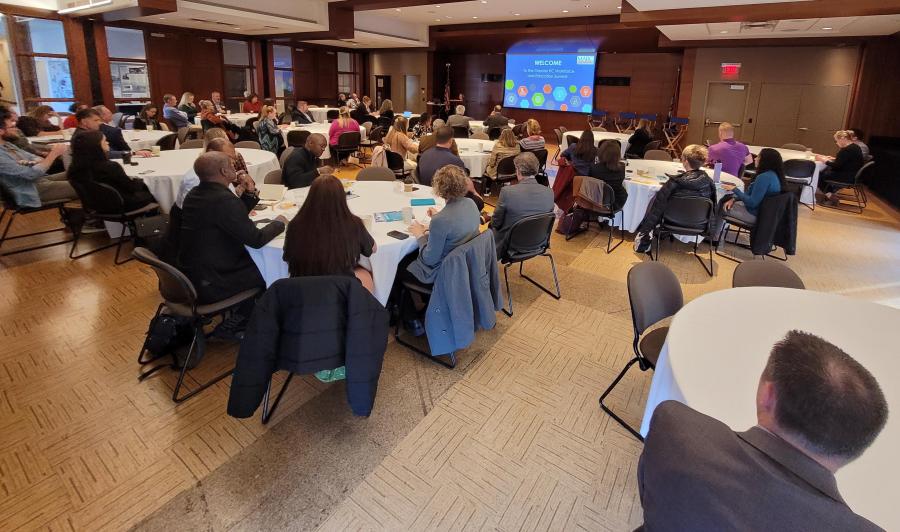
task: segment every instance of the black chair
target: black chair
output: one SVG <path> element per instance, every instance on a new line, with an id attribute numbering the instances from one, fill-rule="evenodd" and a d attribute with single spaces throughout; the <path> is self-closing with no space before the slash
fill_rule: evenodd
<path id="1" fill-rule="evenodd" d="M 393 119 L 390 117 L 380 116 L 375 123 L 382 128 L 385 133 L 389 130 L 392 125 Z"/>
<path id="2" fill-rule="evenodd" d="M 565 135 L 565 147 L 561 148 L 562 152 L 563 151 L 573 144 L 577 144 L 579 140 L 579 138 L 575 136 L 571 135 Z"/>
<path id="3" fill-rule="evenodd" d="M 171 133 L 160 138 L 156 143 L 157 146 L 159 146 L 161 151 L 165 151 L 174 150 L 179 136 L 175 133 Z"/>
<path id="4" fill-rule="evenodd" d="M 796 231 L 796 200 L 793 192 L 787 191 L 774 196 L 764 198 L 759 207 L 759 211 L 755 223 L 751 223 L 732 216 L 726 212 L 723 216 L 723 231 L 718 239 L 722 245 L 727 244 L 732 244 L 738 247 L 749 250 L 756 255 L 762 255 L 784 261 L 795 252 L 796 232 L 792 234 L 787 243 L 782 242 L 781 246 L 784 252 L 784 257 L 780 257 L 771 253 L 776 246 L 776 239 L 772 238 L 767 241 L 760 235 L 759 228 L 764 225 L 773 227 L 777 224 L 774 218 L 781 216 L 783 218 L 780 223 L 790 223 Z M 718 250 L 716 254 L 733 262 L 742 263 L 741 259 Z M 745 244 L 740 241 L 740 236 L 745 233 L 749 235 L 750 244 Z M 733 241 L 728 241 L 728 233 L 735 230 L 735 236 Z"/>
<path id="5" fill-rule="evenodd" d="M 80 228 L 75 231 L 69 255 L 71 259 L 78 259 L 105 249 L 115 246 L 117 250 L 113 261 L 117 265 L 130 261 L 133 257 L 120 261 L 121 252 L 125 242 L 133 240 L 137 232 L 136 223 L 139 218 L 157 214 L 160 206 L 156 203 L 151 203 L 138 209 L 126 211 L 124 200 L 119 192 L 114 188 L 106 184 L 92 181 L 86 182 L 70 182 L 77 194 L 88 217 L 101 221 L 121 224 L 122 230 L 116 242 L 76 255 L 75 251 L 81 236 Z"/>
<path id="6" fill-rule="evenodd" d="M 469 138 L 469 131 L 468 127 L 464 126 L 452 126 L 453 134 L 453 138 Z"/>
<path id="7" fill-rule="evenodd" d="M 484 178 L 488 188 L 489 195 L 493 193 L 493 189 L 495 184 L 501 188 L 507 184 L 516 180 L 517 179 L 516 170 L 514 163 L 515 156 L 508 156 L 501 159 L 497 164 L 497 168 L 496 177 L 493 179 L 486 177 Z M 482 193 L 486 192 L 483 189 Z"/>
<path id="8" fill-rule="evenodd" d="M 420 116 L 416 116 L 418 117 L 413 117 L 409 118 L 408 123 L 408 128 L 411 132 L 419 122 L 421 118 Z"/>
<path id="9" fill-rule="evenodd" d="M 338 144 L 331 147 L 333 157 L 335 157 L 341 165 L 346 158 L 346 157 L 359 151 L 361 143 L 361 135 L 359 131 L 353 132 L 345 132 L 339 135 Z M 357 166 L 361 168 L 361 165 L 355 164 Z"/>
<path id="10" fill-rule="evenodd" d="M 287 142 L 288 146 L 297 148 L 304 147 L 307 140 L 311 133 L 310 131 L 304 130 L 292 130 L 287 133 Z"/>
<path id="11" fill-rule="evenodd" d="M 780 263 L 761 260 L 743 261 L 734 271 L 732 284 L 733 288 L 744 287 L 775 287 L 801 289 L 806 289 L 802 279 L 791 269 Z"/>
<path id="12" fill-rule="evenodd" d="M 500 136 L 502 132 L 502 128 L 497 127 L 493 127 L 488 129 L 488 136 L 489 140 L 496 141 Z"/>
<path id="13" fill-rule="evenodd" d="M 190 280 L 175 267 L 161 260 L 149 249 L 137 247 L 132 252 L 133 258 L 151 267 L 158 277 L 158 286 L 163 302 L 159 305 L 151 323 L 164 313 L 186 321 L 192 330 L 192 339 L 190 347 L 183 361 L 179 361 L 176 352 L 165 353 L 145 359 L 150 339 L 149 333 L 138 355 L 138 363 L 144 366 L 171 353 L 172 359 L 171 364 L 159 364 L 141 373 L 137 380 L 142 381 L 159 370 L 168 366 L 180 372 L 172 397 L 174 403 L 180 403 L 186 400 L 232 374 L 233 367 L 216 376 L 180 397 L 179 396 L 187 371 L 193 367 L 192 362 L 196 351 L 196 363 L 200 361 L 205 353 L 205 344 L 209 334 L 204 332 L 203 326 L 216 317 L 225 315 L 246 301 L 255 297 L 262 291 L 258 289 L 247 290 L 221 301 L 207 304 L 198 303 L 196 289 Z"/>
<path id="14" fill-rule="evenodd" d="M 397 179 L 404 179 L 410 175 L 410 171 L 405 169 L 404 158 L 398 153 L 385 149 L 384 153 L 386 157 L 388 168 L 393 172 Z"/>
<path id="15" fill-rule="evenodd" d="M 504 267 L 504 276 L 508 301 L 508 309 L 502 309 L 506 315 L 512 317 L 513 313 L 512 298 L 508 277 L 508 269 L 512 264 L 519 263 L 520 267 L 519 275 L 551 296 L 558 300 L 561 296 L 559 282 L 553 256 L 549 253 L 550 239 L 556 217 L 551 211 L 550 213 L 528 216 L 517 221 L 511 226 L 505 242 L 497 258 Z M 556 292 L 552 292 L 527 275 L 523 273 L 524 262 L 539 256 L 547 256 L 550 260 Z"/>
<path id="16" fill-rule="evenodd" d="M 257 117 L 251 117 L 245 122 L 244 129 L 255 133 L 255 123 L 260 119 Z"/>
<path id="17" fill-rule="evenodd" d="M 651 150 L 661 150 L 663 149 L 661 141 L 651 141 L 645 146 L 644 150 L 644 154 Z M 670 157 L 667 159 L 669 160 L 672 158 Z"/>
<path id="18" fill-rule="evenodd" d="M 659 260 L 659 247 L 663 234 L 694 236 L 693 254 L 712 278 L 714 274 L 712 231 L 712 224 L 715 214 L 715 206 L 709 198 L 671 196 L 668 201 L 661 220 L 656 229 L 656 235 L 654 239 L 656 246 L 656 253 L 652 255 L 653 260 Z M 709 246 L 709 266 L 697 252 L 700 238 L 707 238 Z"/>
<path id="19" fill-rule="evenodd" d="M 588 229 L 580 227 L 582 222 L 586 222 L 589 228 L 591 220 L 599 222 L 598 218 L 602 216 L 611 219 L 607 224 L 608 240 L 606 250 L 608 255 L 624 242 L 624 215 L 621 207 L 615 209 L 615 192 L 609 184 L 601 180 L 597 180 L 602 183 L 604 204 L 599 204 L 580 194 L 582 181 L 586 176 L 575 175 L 573 179 L 573 205 L 570 212 L 573 217 L 573 221 L 565 235 L 566 241 Z M 612 229 L 618 214 L 620 219 L 619 227 L 621 236 L 613 247 L 612 242 Z"/>
<path id="20" fill-rule="evenodd" d="M 54 209 L 58 210 L 61 220 L 69 220 L 69 215 L 64 206 L 70 199 L 59 200 L 45 203 L 38 207 L 25 207 L 17 204 L 13 194 L 0 182 L 0 199 L 3 209 L 0 213 L 0 224 L 8 213 L 8 218 L 0 240 L 0 249 L 6 241 L 46 234 L 65 230 L 67 225 L 53 229 L 12 236 L 7 236 L 16 217 Z M 4 253 L 0 252 L 0 256 L 11 255 L 73 242 L 72 237 L 67 239 L 18 249 Z"/>
<path id="21" fill-rule="evenodd" d="M 543 175 L 546 171 L 546 167 L 548 156 L 548 150 L 542 148 L 529 151 L 534 154 L 538 160 L 539 164 L 539 169 L 538 173 Z"/>
<path id="22" fill-rule="evenodd" d="M 847 200 L 853 202 L 852 209 L 845 209 L 839 206 L 835 206 L 823 205 L 832 208 L 861 214 L 867 205 L 867 198 L 862 179 L 866 171 L 875 165 L 875 161 L 868 161 L 856 173 L 852 182 L 848 183 L 832 180 L 826 180 L 825 183 L 834 187 L 839 200 Z M 840 190 L 847 190 L 845 189 L 853 190 L 852 195 L 841 193 Z"/>
<path id="23" fill-rule="evenodd" d="M 790 183 L 801 185 L 801 191 L 806 188 L 810 188 L 813 198 L 813 203 L 806 207 L 814 211 L 816 203 L 815 198 L 815 191 L 812 185 L 812 179 L 815 172 L 816 166 L 815 162 L 801 159 L 789 159 L 784 161 L 784 172 L 786 181 Z"/>
<path id="24" fill-rule="evenodd" d="M 328 122 L 330 122 L 339 118 L 339 110 L 333 109 L 326 111 L 326 118 Z"/>
<path id="25" fill-rule="evenodd" d="M 643 262 L 632 267 L 627 276 L 627 285 L 634 332 L 633 343 L 634 356 L 598 399 L 601 409 L 642 442 L 644 438 L 633 428 L 610 409 L 604 401 L 633 365 L 637 362 L 641 371 L 655 368 L 668 332 L 668 326 L 658 327 L 646 333 L 649 328 L 665 319 L 675 315 L 683 306 L 683 294 L 678 280 L 672 271 L 662 263 L 654 262 Z"/>

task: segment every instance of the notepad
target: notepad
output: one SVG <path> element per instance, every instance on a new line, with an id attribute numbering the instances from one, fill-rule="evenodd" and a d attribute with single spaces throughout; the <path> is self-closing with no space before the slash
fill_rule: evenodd
<path id="1" fill-rule="evenodd" d="M 410 205 L 414 207 L 417 206 L 433 206 L 437 204 L 433 198 L 414 198 L 410 200 Z"/>
<path id="2" fill-rule="evenodd" d="M 259 193 L 259 198 L 263 201 L 281 201 L 284 196 L 287 187 L 277 184 L 261 184 L 257 186 Z"/>

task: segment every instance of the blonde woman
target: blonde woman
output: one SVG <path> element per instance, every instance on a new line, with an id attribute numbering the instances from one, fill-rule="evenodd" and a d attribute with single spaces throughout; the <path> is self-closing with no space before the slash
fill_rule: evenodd
<path id="1" fill-rule="evenodd" d="M 392 102 L 390 99 L 385 99 L 382 103 L 381 107 L 378 113 L 379 117 L 386 117 L 392 119 L 394 118 L 394 114 Z"/>
<path id="2" fill-rule="evenodd" d="M 192 124 L 195 116 L 200 112 L 197 106 L 194 102 L 196 96 L 190 92 L 184 92 L 182 95 L 178 105 L 178 109 L 188 115 L 188 119 Z"/>
<path id="3" fill-rule="evenodd" d="M 412 170 L 416 166 L 414 162 L 407 160 L 408 153 L 414 155 L 418 153 L 418 146 L 414 141 L 410 139 L 408 132 L 408 122 L 406 118 L 402 116 L 397 116 L 387 136 L 383 139 L 384 145 L 390 149 L 390 151 L 400 154 L 404 159 L 404 166 L 406 170 Z"/>
<path id="4" fill-rule="evenodd" d="M 525 127 L 527 136 L 519 141 L 520 146 L 522 150 L 532 151 L 545 148 L 545 140 L 541 133 L 541 128 L 539 122 L 534 119 L 528 119 L 525 124 Z"/>
<path id="5" fill-rule="evenodd" d="M 332 122 L 329 129 L 329 143 L 332 147 L 337 146 L 340 135 L 347 132 L 355 132 L 359 133 L 360 129 L 359 123 L 350 116 L 350 111 L 348 107 L 344 106 L 339 109 L 339 118 Z"/>
<path id="6" fill-rule="evenodd" d="M 491 153 L 484 174 L 491 179 L 496 179 L 497 175 L 497 167 L 500 161 L 505 158 L 517 155 L 521 152 L 520 146 L 513 133 L 511 128 L 502 129 L 501 135 L 495 143 Z"/>
<path id="7" fill-rule="evenodd" d="M 59 117 L 53 108 L 47 105 L 39 105 L 33 109 L 27 114 L 19 117 L 17 121 L 17 126 L 26 137 L 53 135 L 61 129 L 58 125 L 54 124 L 50 121 L 50 117 Z"/>
<path id="8" fill-rule="evenodd" d="M 633 157 L 642 158 L 647 145 L 653 140 L 650 121 L 646 119 L 640 119 L 636 129 L 629 139 L 629 145 L 627 150 L 627 154 Z"/>
<path id="9" fill-rule="evenodd" d="M 834 206 L 841 203 L 835 194 L 845 184 L 851 184 L 855 179 L 856 174 L 863 165 L 864 160 L 861 148 L 853 142 L 853 131 L 841 131 L 835 133 L 833 137 L 839 149 L 836 157 L 828 157 L 817 155 L 816 159 L 821 162 L 825 162 L 826 168 L 821 171 L 818 183 L 819 188 L 826 196 L 825 204 Z M 829 180 L 841 183 L 837 185 L 825 183 Z"/>
<path id="10" fill-rule="evenodd" d="M 274 106 L 268 105 L 264 105 L 261 109 L 258 120 L 254 125 L 259 141 L 261 148 L 279 155 L 284 146 L 284 139 L 277 123 L 277 112 Z"/>

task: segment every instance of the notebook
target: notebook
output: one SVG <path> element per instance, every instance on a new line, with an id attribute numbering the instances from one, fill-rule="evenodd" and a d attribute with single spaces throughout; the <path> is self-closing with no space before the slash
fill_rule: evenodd
<path id="1" fill-rule="evenodd" d="M 435 199 L 431 198 L 414 198 L 410 200 L 411 206 L 432 206 L 436 205 Z"/>
<path id="2" fill-rule="evenodd" d="M 287 189 L 284 185 L 274 184 L 260 184 L 256 186 L 259 190 L 259 198 L 263 201 L 280 201 L 283 197 Z"/>

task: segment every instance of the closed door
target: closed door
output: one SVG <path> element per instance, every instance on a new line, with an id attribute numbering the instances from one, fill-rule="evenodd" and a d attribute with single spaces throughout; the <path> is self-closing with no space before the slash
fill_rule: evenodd
<path id="1" fill-rule="evenodd" d="M 835 86 L 809 85 L 803 88 L 797 124 L 798 134 L 798 142 L 810 148 L 819 153 L 831 153 L 836 150 L 833 139 L 833 135 L 835 131 L 843 128 L 849 97 L 850 85 Z"/>
<path id="2" fill-rule="evenodd" d="M 418 75 L 405 75 L 405 104 L 403 110 L 407 110 L 415 112 L 419 111 L 418 101 L 418 97 L 420 90 L 420 79 Z"/>
<path id="3" fill-rule="evenodd" d="M 708 85 L 706 102 L 703 134 L 702 141 L 713 143 L 717 142 L 719 125 L 724 122 L 730 122 L 735 127 L 735 136 L 739 138 L 745 112 L 749 90 L 749 83 L 727 83 L 713 82 Z"/>
<path id="4" fill-rule="evenodd" d="M 761 85 L 759 104 L 756 115 L 756 124 L 751 144 L 763 146 L 779 147 L 787 143 L 800 143 L 797 127 L 802 95 L 805 85 L 796 84 L 764 83 Z M 747 141 L 752 139 L 742 139 Z"/>
<path id="5" fill-rule="evenodd" d="M 381 103 L 386 99 L 391 99 L 391 76 L 375 75 L 375 101 L 376 107 L 380 107 Z"/>

